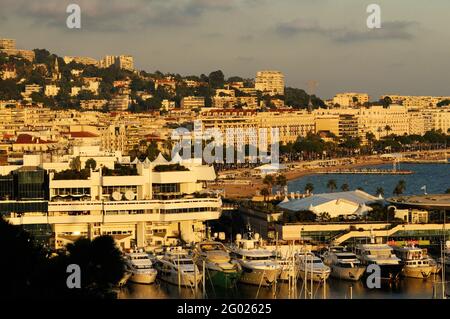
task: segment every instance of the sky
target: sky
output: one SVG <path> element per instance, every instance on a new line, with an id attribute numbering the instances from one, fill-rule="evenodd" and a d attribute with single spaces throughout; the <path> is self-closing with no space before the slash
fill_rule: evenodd
<path id="1" fill-rule="evenodd" d="M 258 70 L 279 70 L 285 74 L 287 86 L 307 89 L 307 81 L 318 81 L 316 95 L 327 99 L 340 92 L 368 92 L 374 101 L 383 94 L 424 95 L 450 95 L 450 1 L 446 0 L 261 0 L 42 0 L 0 0 L 0 37 L 17 39 L 17 47 L 25 49 L 44 48 L 61 56 L 70 55 L 90 56 L 99 59 L 106 55 L 129 54 L 135 56 L 135 67 L 151 72 L 157 71 L 193 75 L 207 74 L 218 69 L 222 70 L 226 77 L 235 76 L 253 78 Z M 66 8 L 71 2 L 81 6 L 81 29 L 68 29 Z M 368 5 L 374 3 L 381 6 L 381 29 L 369 29 L 365 23 L 369 15 L 366 11 Z"/>

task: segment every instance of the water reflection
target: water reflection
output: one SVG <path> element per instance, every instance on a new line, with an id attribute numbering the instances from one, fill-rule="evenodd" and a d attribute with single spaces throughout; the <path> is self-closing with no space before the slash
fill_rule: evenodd
<path id="1" fill-rule="evenodd" d="M 353 299 L 432 299 L 434 292 L 438 298 L 441 296 L 441 286 L 437 283 L 441 279 L 437 277 L 426 280 L 421 279 L 405 278 L 394 284 L 383 283 L 381 289 L 368 289 L 361 281 L 355 282 L 350 282 L 333 279 L 329 279 L 325 285 L 318 284 L 314 284 L 312 290 L 308 284 L 307 298 L 311 297 L 311 290 L 314 299 L 349 299 L 351 294 Z M 230 299 L 286 299 L 290 298 L 305 299 L 305 290 L 303 282 L 298 281 L 296 293 L 290 292 L 288 283 L 278 283 L 275 287 L 267 288 L 241 284 L 234 289 L 221 290 L 210 286 L 206 287 L 206 297 L 213 299 L 217 298 Z M 181 299 L 187 299 L 202 298 L 201 286 L 198 290 L 196 297 L 194 289 L 186 288 L 182 288 L 162 282 L 152 285 L 141 285 L 130 283 L 119 292 L 119 298 L 124 299 L 168 299 L 172 298 Z M 449 286 L 446 287 L 448 292 Z"/>

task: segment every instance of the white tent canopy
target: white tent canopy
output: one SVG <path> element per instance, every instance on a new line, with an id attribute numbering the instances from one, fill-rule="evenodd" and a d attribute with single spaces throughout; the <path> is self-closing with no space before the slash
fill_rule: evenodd
<path id="1" fill-rule="evenodd" d="M 151 163 L 154 165 L 166 165 L 170 163 L 164 158 L 165 157 L 161 154 L 163 153 L 159 153 L 158 157 Z"/>

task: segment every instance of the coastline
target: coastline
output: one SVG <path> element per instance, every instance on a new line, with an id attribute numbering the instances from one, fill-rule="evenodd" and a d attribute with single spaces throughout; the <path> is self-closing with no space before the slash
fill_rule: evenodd
<path id="1" fill-rule="evenodd" d="M 256 195 L 258 191 L 264 188 L 266 186 L 262 183 L 262 179 L 250 178 L 250 185 L 229 184 L 217 185 L 211 186 L 212 189 L 223 189 L 225 193 L 224 197 L 228 199 L 249 199 Z M 365 166 L 379 165 L 391 163 L 380 159 L 366 159 L 358 158 L 355 163 L 342 165 L 336 165 L 329 168 L 336 169 L 350 169 Z M 324 168 L 313 168 L 309 169 L 296 169 L 288 171 L 283 173 L 286 177 L 288 181 L 295 180 L 306 176 L 313 175 L 319 172 L 324 170 Z"/>

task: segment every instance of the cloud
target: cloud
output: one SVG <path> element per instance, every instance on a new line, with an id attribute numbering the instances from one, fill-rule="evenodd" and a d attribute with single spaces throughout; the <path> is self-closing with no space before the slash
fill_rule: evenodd
<path id="1" fill-rule="evenodd" d="M 0 7 L 10 15 L 13 14 L 19 17 L 25 17 L 30 19 L 36 24 L 64 27 L 68 15 L 65 10 L 69 4 L 74 3 L 80 5 L 81 9 L 82 28 L 91 31 L 137 31 L 147 27 L 169 27 L 188 26 L 197 24 L 202 17 L 211 12 L 226 12 L 235 8 L 235 0 L 134 0 L 130 1 L 116 0 L 51 0 L 30 2 L 29 0 L 0 0 Z"/>
<path id="2" fill-rule="evenodd" d="M 276 26 L 275 31 L 278 35 L 285 37 L 291 37 L 303 34 L 310 34 L 323 36 L 333 41 L 342 43 L 361 42 L 385 40 L 412 40 L 415 36 L 413 31 L 420 25 L 416 22 L 410 21 L 391 21 L 383 22 L 380 29 L 372 29 L 366 28 L 363 30 L 352 30 L 347 27 L 328 28 L 322 27 L 317 21 L 311 20 L 297 19 L 290 22 L 280 24 Z"/>

